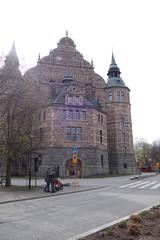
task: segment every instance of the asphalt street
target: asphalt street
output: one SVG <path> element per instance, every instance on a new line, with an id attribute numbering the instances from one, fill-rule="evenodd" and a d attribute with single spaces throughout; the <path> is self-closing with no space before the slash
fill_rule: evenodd
<path id="1" fill-rule="evenodd" d="M 48 198 L 44 198 L 20 202 L 16 202 L 0 205 L 0 240 L 40 240 L 44 239 L 51 240 L 65 240 L 115 220 L 126 216 L 152 205 L 160 204 L 160 176 L 158 175 L 153 177 L 143 179 L 131 180 L 127 177 L 120 177 L 101 179 L 81 179 L 80 183 L 82 186 L 86 184 L 93 186 L 107 185 L 105 186 L 107 187 L 91 191 L 79 192 L 72 194 L 59 195 Z"/>

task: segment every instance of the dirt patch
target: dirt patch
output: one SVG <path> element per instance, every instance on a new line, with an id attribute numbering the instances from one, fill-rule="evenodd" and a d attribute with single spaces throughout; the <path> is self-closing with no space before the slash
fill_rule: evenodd
<path id="1" fill-rule="evenodd" d="M 84 238 L 81 238 L 81 240 L 160 240 L 160 205 L 155 207 L 154 207 L 147 211 L 144 211 L 138 215 L 133 215 L 127 220 L 123 221 L 104 230 L 102 230 Z"/>

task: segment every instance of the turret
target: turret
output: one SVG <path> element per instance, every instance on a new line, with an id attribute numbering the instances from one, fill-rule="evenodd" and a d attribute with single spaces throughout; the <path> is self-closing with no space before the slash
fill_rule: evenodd
<path id="1" fill-rule="evenodd" d="M 132 125 L 131 121 L 131 117 L 130 102 L 129 95 L 130 89 L 126 85 L 122 79 L 120 75 L 121 73 L 119 68 L 116 63 L 113 53 L 112 54 L 112 58 L 110 66 L 108 71 L 107 92 L 107 131 L 109 159 L 110 168 L 111 172 L 118 173 L 134 173 L 135 169 L 135 161 L 133 147 Z"/>

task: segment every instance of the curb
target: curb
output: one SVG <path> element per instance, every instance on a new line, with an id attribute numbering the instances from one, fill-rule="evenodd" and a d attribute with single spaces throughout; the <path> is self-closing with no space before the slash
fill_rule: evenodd
<path id="1" fill-rule="evenodd" d="M 8 200 L 0 202 L 0 205 L 11 203 L 18 202 L 33 200 L 45 198 L 52 197 L 56 197 L 61 195 L 72 194 L 82 192 L 88 191 L 92 191 L 108 187 L 108 185 L 104 185 L 106 186 L 102 186 L 88 189 L 84 189 L 76 191 L 72 191 L 63 193 L 64 192 L 60 193 L 54 193 L 51 195 L 45 195 L 35 196 L 27 198 L 21 199 Z"/>
<path id="2" fill-rule="evenodd" d="M 127 220 L 128 220 L 131 215 L 136 215 L 142 212 L 150 209 L 156 205 L 160 204 L 158 203 L 156 204 L 155 204 L 143 209 L 136 212 L 131 213 L 131 214 L 113 221 L 98 227 L 90 230 L 81 234 L 75 236 L 67 239 L 65 240 L 79 240 L 77 239 L 81 240 L 83 238 L 93 234 L 99 231 L 103 230 L 116 224 L 122 221 Z"/>

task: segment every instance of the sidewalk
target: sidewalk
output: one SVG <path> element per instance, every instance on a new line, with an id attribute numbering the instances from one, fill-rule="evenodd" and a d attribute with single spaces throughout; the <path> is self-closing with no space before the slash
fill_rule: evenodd
<path id="1" fill-rule="evenodd" d="M 22 187 L 22 190 L 20 190 L 16 188 L 14 190 L 8 189 L 4 186 L 0 186 L 0 204 L 10 203 L 12 202 L 29 200 L 33 199 L 37 199 L 49 197 L 53 197 L 59 195 L 67 194 L 71 193 L 75 193 L 84 191 L 88 191 L 106 187 L 108 186 L 105 183 L 104 185 L 92 183 L 94 184 L 84 184 L 84 180 L 82 184 L 81 184 L 79 180 L 76 181 L 76 187 L 75 184 L 75 180 L 73 179 L 65 179 L 61 181 L 64 185 L 64 186 L 63 190 L 58 191 L 54 193 L 48 192 L 44 192 L 43 187 L 44 189 L 44 180 L 40 179 L 37 180 L 37 188 L 32 188 L 29 190 L 28 188 L 26 179 L 12 179 L 12 184 L 13 188 L 18 185 L 18 186 Z M 32 184 L 30 185 L 34 186 L 34 182 L 32 179 Z M 23 189 L 24 185 L 25 189 Z"/>

